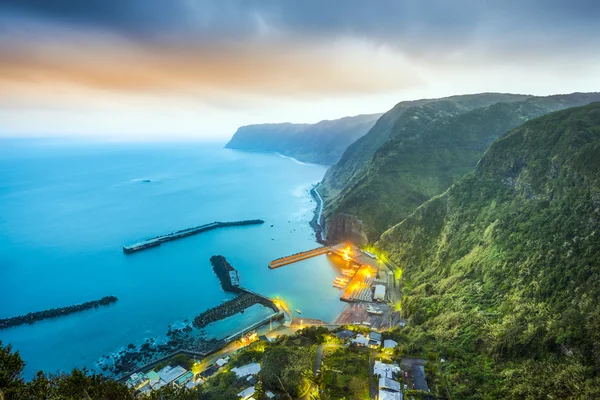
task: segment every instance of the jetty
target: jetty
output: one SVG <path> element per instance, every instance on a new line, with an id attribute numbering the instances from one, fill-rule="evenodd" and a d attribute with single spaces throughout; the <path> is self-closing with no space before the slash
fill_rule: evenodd
<path id="1" fill-rule="evenodd" d="M 85 311 L 93 308 L 95 309 L 103 306 L 107 306 L 116 302 L 117 302 L 118 298 L 114 296 L 106 296 L 101 299 L 65 307 L 55 308 L 47 310 L 29 313 L 28 314 L 15 317 L 0 319 L 0 329 L 4 329 L 24 324 L 32 324 L 38 321 L 55 318 L 68 315 L 74 313 Z"/>
<path id="2" fill-rule="evenodd" d="M 250 220 L 227 222 L 215 222 L 181 230 L 148 239 L 129 245 L 123 246 L 123 252 L 127 254 L 153 247 L 155 247 L 165 242 L 174 240 L 212 230 L 220 228 L 263 224 L 265 220 L 258 219 Z"/>
<path id="3" fill-rule="evenodd" d="M 274 260 L 269 263 L 269 268 L 272 269 L 278 268 L 283 266 L 303 260 L 325 254 L 331 251 L 330 247 L 325 246 L 310 250 L 283 257 Z"/>

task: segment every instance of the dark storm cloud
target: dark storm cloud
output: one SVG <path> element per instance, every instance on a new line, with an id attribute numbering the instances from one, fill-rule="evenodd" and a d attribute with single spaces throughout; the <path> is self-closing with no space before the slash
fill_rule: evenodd
<path id="1" fill-rule="evenodd" d="M 464 41 L 480 35 L 492 42 L 504 39 L 495 35 L 542 34 L 547 33 L 582 36 L 586 34 L 593 35 L 599 33 L 600 2 L 595 0 L 560 1 L 556 0 L 505 0 L 499 1 L 477 0 L 429 0 L 349 0 L 339 1 L 305 0 L 102 0 L 4 0 L 0 4 L 0 15 L 37 19 L 61 25 L 98 28 L 137 38 L 169 40 L 188 39 L 204 41 L 240 38 L 257 33 L 262 24 L 277 30 L 278 34 L 309 37 L 327 37 L 354 36 L 401 46 L 403 40 L 425 43 L 429 40 L 448 41 Z"/>

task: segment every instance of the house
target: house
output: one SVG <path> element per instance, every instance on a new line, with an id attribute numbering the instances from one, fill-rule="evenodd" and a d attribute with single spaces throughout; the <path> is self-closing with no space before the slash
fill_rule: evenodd
<path id="1" fill-rule="evenodd" d="M 413 379 L 414 388 L 417 390 L 429 391 L 428 385 L 426 380 L 425 375 L 424 367 L 421 365 L 413 365 L 412 367 Z"/>
<path id="2" fill-rule="evenodd" d="M 147 384 L 151 382 L 150 381 L 145 373 L 141 372 L 133 374 L 132 374 L 128 380 L 126 381 L 126 385 L 131 388 L 137 390 L 141 388 Z"/>
<path id="3" fill-rule="evenodd" d="M 336 335 L 339 339 L 344 340 L 345 340 L 354 336 L 355 333 L 353 331 L 349 330 L 346 329 L 336 333 Z"/>
<path id="4" fill-rule="evenodd" d="M 256 375 L 249 375 L 246 379 L 246 380 L 249 384 L 254 385 L 258 382 L 258 377 L 257 379 Z"/>
<path id="5" fill-rule="evenodd" d="M 229 357 L 225 358 L 219 358 L 215 363 L 218 368 L 220 368 L 228 363 L 229 359 Z"/>
<path id="6" fill-rule="evenodd" d="M 356 338 L 353 341 L 353 343 L 359 346 L 367 346 L 369 342 L 369 338 L 368 337 L 361 334 L 358 334 Z"/>
<path id="7" fill-rule="evenodd" d="M 373 296 L 373 300 L 376 301 L 382 301 L 385 299 L 386 287 L 383 285 L 375 285 L 375 290 Z"/>
<path id="8" fill-rule="evenodd" d="M 194 374 L 190 371 L 188 371 L 182 375 L 174 381 L 174 384 L 178 386 L 179 387 L 184 387 L 189 381 L 193 380 L 194 376 Z"/>
<path id="9" fill-rule="evenodd" d="M 151 386 L 151 385 L 148 384 L 139 389 L 139 394 L 142 395 L 149 395 L 152 391 L 153 390 Z"/>
<path id="10" fill-rule="evenodd" d="M 261 335 L 258 337 L 259 341 L 267 342 L 268 343 L 272 341 L 273 340 L 269 339 L 266 335 Z"/>
<path id="11" fill-rule="evenodd" d="M 190 389 L 195 387 L 199 385 L 204 383 L 204 379 L 203 381 L 201 378 L 196 381 L 193 379 L 188 381 L 185 385 L 186 388 Z"/>
<path id="12" fill-rule="evenodd" d="M 275 398 L 275 394 L 274 393 L 270 391 L 266 391 L 265 394 L 266 395 L 268 399 L 273 399 Z"/>
<path id="13" fill-rule="evenodd" d="M 398 344 L 399 343 L 395 341 L 390 339 L 388 339 L 383 342 L 384 351 L 391 354 Z"/>
<path id="14" fill-rule="evenodd" d="M 217 367 L 213 365 L 204 371 L 200 373 L 200 376 L 203 378 L 208 378 L 213 375 L 217 372 Z"/>
<path id="15" fill-rule="evenodd" d="M 398 365 L 394 364 L 385 364 L 378 360 L 374 362 L 373 374 L 382 378 L 393 378 L 395 374 L 401 374 L 401 369 Z"/>
<path id="16" fill-rule="evenodd" d="M 150 386 L 154 389 L 155 385 L 159 383 L 160 379 L 160 377 L 156 371 L 153 370 L 149 372 L 145 375 L 148 377 Z"/>
<path id="17" fill-rule="evenodd" d="M 402 400 L 401 384 L 398 382 L 388 377 L 381 377 L 378 384 L 379 388 L 379 400 Z"/>
<path id="18" fill-rule="evenodd" d="M 381 377 L 379 380 L 379 389 L 385 389 L 389 391 L 401 391 L 401 384 L 398 382 L 390 378 L 385 377 Z"/>
<path id="19" fill-rule="evenodd" d="M 170 366 L 167 366 L 157 372 L 160 378 L 166 385 L 171 383 L 184 374 L 189 371 L 184 368 L 178 365 L 174 367 Z"/>
<path id="20" fill-rule="evenodd" d="M 255 392 L 255 387 L 253 386 L 250 387 L 237 394 L 237 396 L 241 398 L 242 400 L 246 400 L 253 396 Z"/>
<path id="21" fill-rule="evenodd" d="M 369 335 L 369 339 L 368 346 L 372 348 L 379 348 L 381 345 L 381 341 L 382 337 L 380 333 L 373 331 L 371 331 Z"/>
<path id="22" fill-rule="evenodd" d="M 244 366 L 238 367 L 231 369 L 231 371 L 235 373 L 238 377 L 239 378 L 245 377 L 249 375 L 253 375 L 259 373 L 261 368 L 259 364 L 255 362 Z"/>
<path id="23" fill-rule="evenodd" d="M 401 392 L 396 392 L 384 390 L 379 390 L 378 399 L 379 400 L 402 400 L 403 396 Z"/>

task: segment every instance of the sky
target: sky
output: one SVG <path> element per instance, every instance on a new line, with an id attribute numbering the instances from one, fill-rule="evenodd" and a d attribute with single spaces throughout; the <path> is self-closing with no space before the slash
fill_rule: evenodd
<path id="1" fill-rule="evenodd" d="M 600 91 L 600 2 L 595 0 L 367 0 L 1 0 L 0 5 L 0 137 L 65 137 L 137 140 L 193 139 L 225 141 L 242 125 L 270 122 L 314 122 L 351 115 L 384 112 L 403 100 L 492 91 L 542 95 L 561 93 Z"/>

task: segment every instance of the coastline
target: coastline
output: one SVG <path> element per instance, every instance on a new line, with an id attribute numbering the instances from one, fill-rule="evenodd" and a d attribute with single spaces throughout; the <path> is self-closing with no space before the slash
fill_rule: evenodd
<path id="1" fill-rule="evenodd" d="M 309 223 L 313 229 L 315 233 L 316 241 L 321 244 L 326 244 L 325 229 L 323 225 L 323 216 L 324 202 L 317 189 L 321 182 L 313 185 L 309 191 L 311 197 L 315 200 L 316 204 L 315 209 L 313 213 L 313 217 Z"/>

